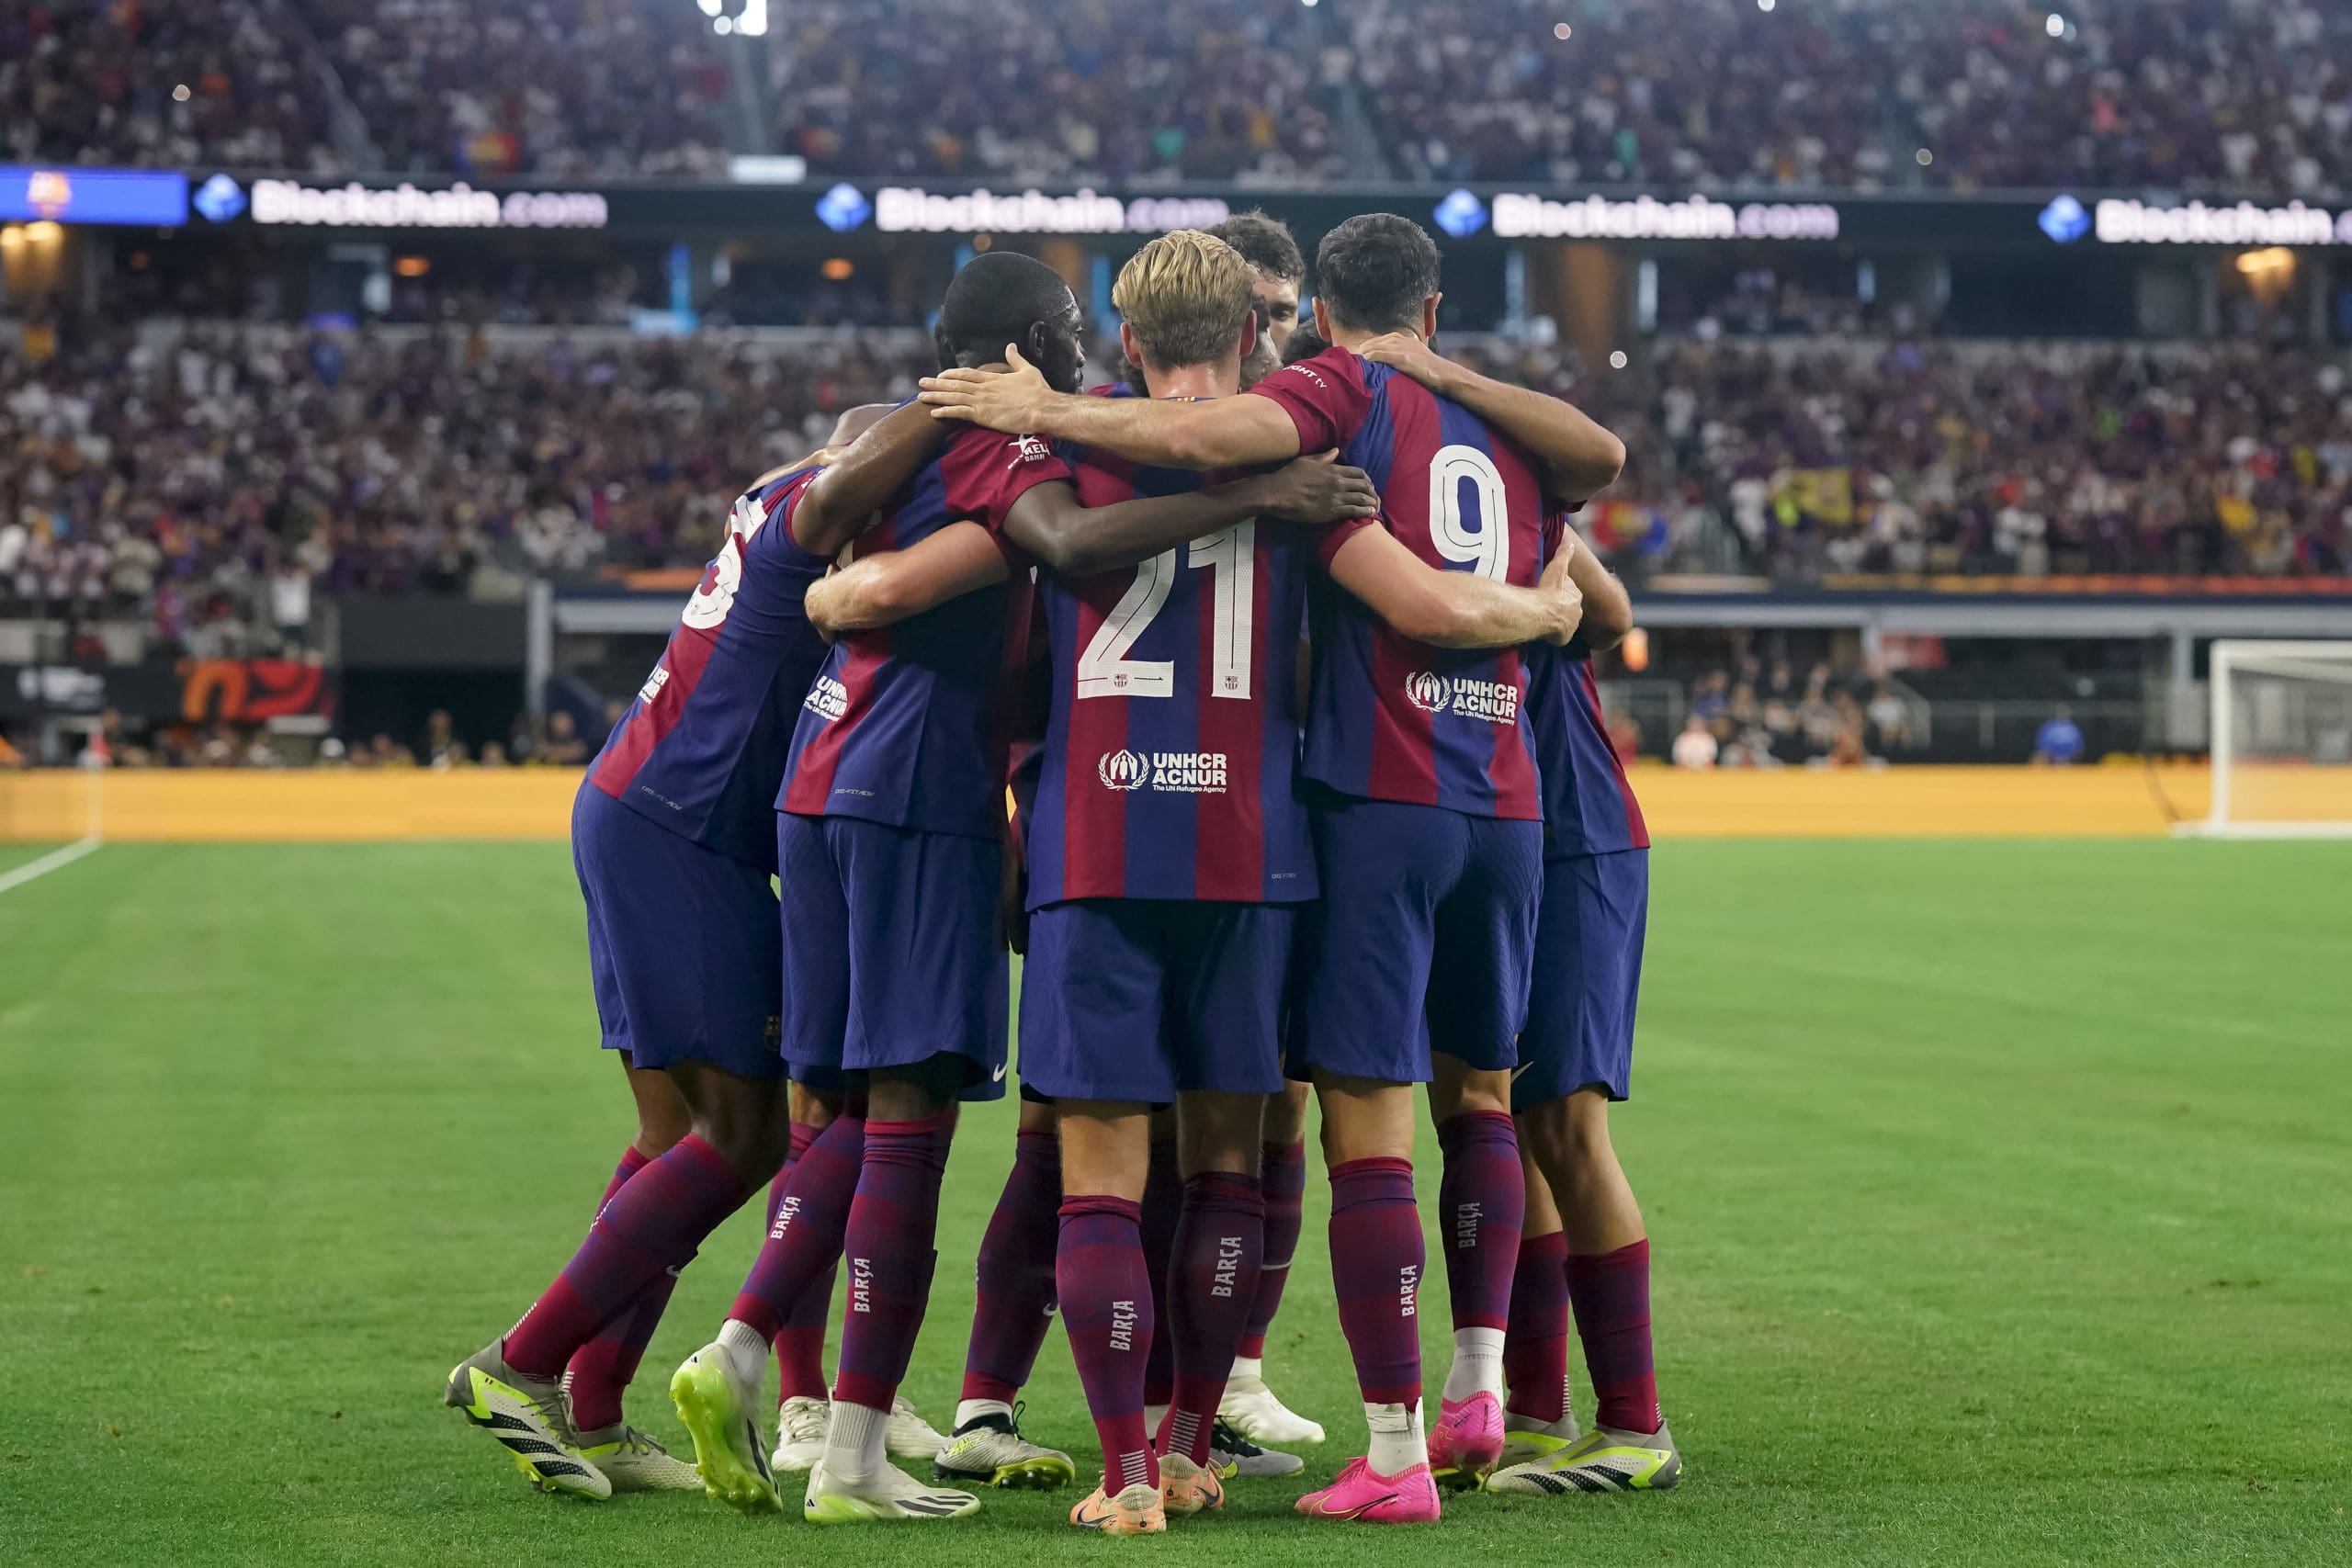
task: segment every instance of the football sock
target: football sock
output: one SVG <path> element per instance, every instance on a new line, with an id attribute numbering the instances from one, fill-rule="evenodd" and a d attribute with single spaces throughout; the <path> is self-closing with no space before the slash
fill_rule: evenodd
<path id="1" fill-rule="evenodd" d="M 1508 1414 L 1543 1424 L 1557 1423 L 1569 1414 L 1567 1341 L 1569 1316 L 1565 1235 L 1557 1232 L 1522 1238 L 1513 1281 L 1504 1359 Z"/>
<path id="2" fill-rule="evenodd" d="M 1466 1111 L 1450 1118 L 1437 1129 L 1443 1160 L 1440 1187 L 1438 1236 L 1445 1259 L 1453 1327 L 1501 1330 L 1507 1325 L 1511 1282 L 1525 1209 L 1525 1179 L 1510 1116 L 1499 1111 Z M 1493 1391 L 1500 1393 L 1498 1364 Z"/>
<path id="3" fill-rule="evenodd" d="M 967 1397 L 959 1401 L 955 1413 L 951 1435 L 961 1433 L 975 1423 L 994 1417 L 1010 1425 L 1013 1413 L 1011 1403 L 992 1399 Z"/>
<path id="4" fill-rule="evenodd" d="M 956 1121 L 953 1109 L 921 1120 L 865 1122 L 865 1158 L 849 1211 L 843 1243 L 850 1289 L 833 1398 L 888 1413 L 905 1373 L 923 1317 L 937 1256 L 933 1250 L 940 1189 Z"/>
<path id="5" fill-rule="evenodd" d="M 1331 1168 L 1332 1211 L 1329 1233 L 1339 1316 L 1367 1407 L 1417 1404 L 1422 1393 L 1418 1330 L 1418 1291 L 1425 1262 L 1425 1244 L 1416 1204 L 1411 1162 L 1404 1158 L 1378 1157 L 1346 1162 Z"/>
<path id="6" fill-rule="evenodd" d="M 1504 1371 L 1505 1330 L 1498 1328 L 1457 1328 L 1453 1334 L 1453 1358 L 1441 1396 L 1445 1401 L 1463 1401 L 1481 1393 L 1490 1393 L 1500 1403 L 1505 1390 Z"/>
<path id="7" fill-rule="evenodd" d="M 1170 1321 L 1168 1289 L 1182 1198 L 1177 1145 L 1173 1137 L 1151 1141 L 1147 1182 L 1141 1203 L 1141 1233 L 1143 1251 L 1149 1275 L 1154 1323 L 1163 1325 Z M 1170 1336 L 1157 1335 L 1152 1341 L 1145 1369 L 1146 1400 L 1151 1405 L 1165 1406 L 1173 1397 L 1173 1346 Z"/>
<path id="8" fill-rule="evenodd" d="M 623 1399 L 674 1288 L 676 1274 L 667 1270 L 653 1280 L 627 1312 L 605 1326 L 571 1357 L 564 1375 L 575 1425 L 582 1431 L 597 1431 L 623 1420 Z M 600 1213 L 630 1178 L 650 1162 L 633 1144 L 627 1148 L 599 1202 Z"/>
<path id="9" fill-rule="evenodd" d="M 977 1274 L 977 1298 L 962 1386 L 962 1400 L 1011 1404 L 1029 1380 L 1049 1328 L 1055 1303 L 1055 1279 L 1061 1181 L 1057 1137 L 1053 1128 L 1023 1130 L 1016 1137 L 1014 1161 L 979 1247 Z"/>
<path id="10" fill-rule="evenodd" d="M 1146 1423 L 1143 1371 L 1155 1324 L 1142 1242 L 1139 1204 L 1106 1195 L 1072 1195 L 1060 1203 L 1056 1279 L 1064 1323 L 1103 1452 L 1106 1491 L 1113 1494 L 1136 1483 L 1159 1484 Z"/>
<path id="11" fill-rule="evenodd" d="M 831 1391 L 823 1368 L 824 1342 L 838 1275 L 837 1266 L 828 1266 L 821 1277 L 801 1291 L 772 1342 L 778 1372 L 778 1403 L 797 1397 L 828 1399 Z"/>
<path id="12" fill-rule="evenodd" d="M 800 1291 L 775 1335 L 774 1348 L 778 1375 L 778 1403 L 799 1397 L 828 1398 L 829 1391 L 822 1366 L 823 1343 L 837 1272 L 829 1267 L 822 1278 Z M 786 1183 L 797 1161 L 820 1135 L 820 1130 L 806 1122 L 794 1122 L 786 1164 L 772 1185 L 767 1220 L 769 1231 L 774 1232 L 777 1211 L 786 1197 Z"/>
<path id="13" fill-rule="evenodd" d="M 1156 1428 L 1159 1453 L 1182 1452 L 1196 1464 L 1207 1461 L 1217 1410 L 1253 1303 L 1262 1256 L 1264 1205 L 1256 1177 L 1208 1172 L 1184 1180 L 1170 1287 L 1170 1316 L 1165 1334 L 1173 1342 L 1174 1395 L 1164 1424 Z"/>
<path id="14" fill-rule="evenodd" d="M 1364 1408 L 1370 1441 L 1366 1457 L 1371 1469 L 1378 1475 L 1390 1478 L 1429 1461 L 1420 1404 L 1418 1398 L 1409 1402 L 1365 1402 Z"/>
<path id="15" fill-rule="evenodd" d="M 1305 1144 L 1301 1142 L 1286 1145 L 1267 1144 L 1262 1149 L 1261 1180 L 1265 1207 L 1263 1262 L 1240 1348 L 1240 1356 L 1255 1360 L 1262 1359 L 1265 1337 L 1279 1308 L 1302 1227 L 1306 1160 Z"/>
<path id="16" fill-rule="evenodd" d="M 860 1178 L 868 1124 L 860 1118 L 845 1115 L 834 1119 L 795 1162 L 781 1185 L 765 1240 L 730 1310 L 729 1318 L 750 1325 L 763 1343 L 762 1355 L 807 1299 L 830 1305 L 833 1268 L 841 1254 L 843 1233 Z M 822 1306 L 811 1306 L 818 1314 L 818 1340 L 821 1346 Z M 796 1380 L 805 1368 L 794 1368 Z"/>
<path id="17" fill-rule="evenodd" d="M 880 1408 L 846 1399 L 836 1399 L 831 1408 L 825 1450 L 821 1462 L 831 1478 L 855 1483 L 871 1479 L 886 1463 L 886 1443 L 889 1416 L 888 1402 Z"/>
<path id="18" fill-rule="evenodd" d="M 601 1211 L 581 1248 L 504 1339 L 503 1353 L 509 1366 L 527 1376 L 555 1379 L 576 1351 L 630 1306 L 663 1275 L 690 1262 L 702 1240 L 742 1203 L 746 1191 L 741 1179 L 718 1150 L 691 1134 L 636 1173 Z"/>
<path id="19" fill-rule="evenodd" d="M 1655 1379 L 1649 1303 L 1649 1244 L 1646 1238 L 1598 1257 L 1569 1256 L 1566 1261 L 1567 1288 L 1596 1398 L 1596 1423 L 1636 1434 L 1655 1433 L 1662 1425 Z"/>
<path id="20" fill-rule="evenodd" d="M 738 1378 L 756 1385 L 768 1351 L 768 1342 L 752 1325 L 731 1317 L 722 1324 L 716 1341 L 729 1360 L 730 1369 Z"/>

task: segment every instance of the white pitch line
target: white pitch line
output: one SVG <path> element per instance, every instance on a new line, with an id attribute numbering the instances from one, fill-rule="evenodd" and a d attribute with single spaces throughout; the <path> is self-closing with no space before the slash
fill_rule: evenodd
<path id="1" fill-rule="evenodd" d="M 0 874 L 0 894 L 4 894 L 86 856 L 101 847 L 103 840 L 94 836 L 79 840 L 25 864 Z"/>

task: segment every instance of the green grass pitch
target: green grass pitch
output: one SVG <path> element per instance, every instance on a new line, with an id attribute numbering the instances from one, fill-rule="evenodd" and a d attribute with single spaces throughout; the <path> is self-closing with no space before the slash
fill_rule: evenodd
<path id="1" fill-rule="evenodd" d="M 746 1521 L 693 1495 L 575 1504 L 534 1495 L 437 1396 L 446 1369 L 514 1317 L 573 1247 L 628 1129 L 619 1073 L 594 1050 L 577 894 L 562 846 L 114 847 L 0 897 L 0 1561 L 15 1563 L 720 1563 L 840 1560 L 981 1565 L 1117 1554 L 1216 1565 L 1394 1561 L 1714 1564 L 2346 1562 L 2352 1502 L 2352 847 L 2187 843 L 1705 842 L 1660 850 L 1635 1100 L 1619 1114 L 1619 1143 L 1653 1227 L 1660 1387 L 1690 1465 L 1680 1491 L 1653 1497 L 1454 1501 L 1440 1536 L 1321 1529 L 1290 1515 L 1295 1485 L 1239 1483 L 1227 1511 L 1141 1543 L 1081 1537 L 1060 1522 L 1072 1496 L 997 1495 L 972 1522 L 820 1536 L 795 1518 Z M 909 1391 L 935 1420 L 950 1412 L 971 1302 L 969 1262 L 1008 1160 L 1009 1110 L 971 1115 L 947 1180 L 938 1288 Z M 1310 1179 L 1307 1235 L 1271 1353 L 1281 1392 L 1334 1429 L 1308 1474 L 1323 1477 L 1363 1440 L 1323 1253 L 1320 1179 Z M 755 1219 L 738 1216 L 687 1273 L 631 1402 L 640 1423 L 680 1441 L 662 1389 L 668 1371 L 714 1328 L 754 1247 Z M 1031 1433 L 1084 1456 L 1091 1437 L 1058 1333 L 1029 1395 Z M 1442 1373 L 1444 1310 L 1433 1245 L 1428 1350 Z"/>

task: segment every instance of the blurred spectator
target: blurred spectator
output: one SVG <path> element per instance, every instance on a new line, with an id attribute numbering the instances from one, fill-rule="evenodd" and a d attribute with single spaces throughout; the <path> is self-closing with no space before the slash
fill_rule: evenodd
<path id="1" fill-rule="evenodd" d="M 268 588 L 271 615 L 282 649 L 291 653 L 308 649 L 311 603 L 311 575 L 297 561 L 289 558 L 281 559 L 270 573 Z"/>
<path id="2" fill-rule="evenodd" d="M 1713 768 L 1718 759 L 1718 743 L 1706 719 L 1693 712 L 1687 720 L 1683 730 L 1674 740 L 1671 750 L 1671 759 L 1675 766 L 1692 771 L 1703 771 Z"/>
<path id="3" fill-rule="evenodd" d="M 2038 729 L 2032 761 L 2038 766 L 2069 766 L 2081 759 L 2086 748 L 2085 737 L 2065 705 L 2060 705 Z"/>
<path id="4" fill-rule="evenodd" d="M 546 764 L 560 766 L 580 766 L 588 760 L 588 748 L 578 733 L 573 716 L 568 710 L 557 709 L 548 715 L 546 741 L 537 750 L 536 760 Z"/>

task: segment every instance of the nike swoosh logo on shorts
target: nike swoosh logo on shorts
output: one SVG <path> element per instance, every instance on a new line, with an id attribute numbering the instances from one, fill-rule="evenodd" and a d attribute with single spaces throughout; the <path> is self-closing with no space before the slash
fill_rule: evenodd
<path id="1" fill-rule="evenodd" d="M 1006 1077 L 1007 1067 L 1003 1065 L 999 1065 L 993 1070 L 991 1076 L 991 1082 L 1003 1082 Z"/>

